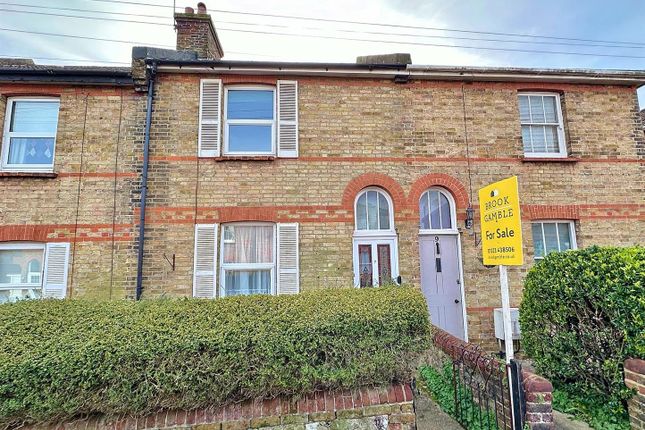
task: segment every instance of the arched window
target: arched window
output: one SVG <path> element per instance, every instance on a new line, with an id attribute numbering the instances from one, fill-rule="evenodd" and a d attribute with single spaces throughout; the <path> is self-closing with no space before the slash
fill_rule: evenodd
<path id="1" fill-rule="evenodd" d="M 441 189 L 437 188 L 431 188 L 422 195 L 419 202 L 420 226 L 420 230 L 452 230 L 456 229 L 454 206 L 453 199 L 448 193 Z"/>
<path id="2" fill-rule="evenodd" d="M 382 188 L 370 187 L 361 191 L 358 195 L 355 202 L 355 228 L 353 241 L 354 263 L 355 285 L 359 287 L 373 287 L 398 282 L 398 249 L 396 232 L 394 228 L 393 205 L 390 197 Z"/>
<path id="3" fill-rule="evenodd" d="M 355 227 L 357 231 L 391 231 L 394 229 L 393 224 L 393 217 L 391 201 L 388 195 L 380 189 L 372 187 L 364 189 L 357 197 L 355 208 L 355 218 L 356 222 Z"/>

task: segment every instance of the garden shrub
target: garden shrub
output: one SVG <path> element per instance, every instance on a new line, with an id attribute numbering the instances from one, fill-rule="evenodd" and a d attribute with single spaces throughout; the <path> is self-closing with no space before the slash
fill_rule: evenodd
<path id="1" fill-rule="evenodd" d="M 142 415 L 162 409 L 191 409 L 261 397 L 307 393 L 319 389 L 349 388 L 369 384 L 383 384 L 407 380 L 411 373 L 410 365 L 428 345 L 429 324 L 426 303 L 420 292 L 410 287 L 324 290 L 291 296 L 262 296 L 234 297 L 210 301 L 193 299 L 135 301 L 101 301 L 67 300 L 24 301 L 0 306 L 0 425 L 63 420 L 86 414 L 121 414 Z"/>
<path id="2" fill-rule="evenodd" d="M 576 387 L 577 392 L 584 396 L 585 392 L 592 396 L 602 394 L 619 413 L 625 399 L 631 395 L 623 383 L 622 366 L 627 357 L 644 357 L 645 351 L 645 247 L 622 248 L 594 246 L 586 249 L 548 254 L 544 260 L 536 263 L 526 277 L 520 314 L 523 343 L 527 353 L 533 360 L 538 371 L 553 381 L 554 385 Z"/>

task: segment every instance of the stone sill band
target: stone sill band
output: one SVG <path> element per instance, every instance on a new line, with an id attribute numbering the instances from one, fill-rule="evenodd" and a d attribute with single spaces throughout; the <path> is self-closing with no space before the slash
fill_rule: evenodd
<path id="1" fill-rule="evenodd" d="M 527 162 L 529 163 L 533 162 L 538 163 L 552 163 L 550 162 L 559 163 L 575 163 L 581 160 L 580 158 L 570 157 L 560 157 L 562 158 L 556 157 L 524 157 L 520 159 L 523 163 Z"/>
<path id="2" fill-rule="evenodd" d="M 0 178 L 27 178 L 48 179 L 52 179 L 57 177 L 59 173 L 51 172 L 0 172 Z"/>

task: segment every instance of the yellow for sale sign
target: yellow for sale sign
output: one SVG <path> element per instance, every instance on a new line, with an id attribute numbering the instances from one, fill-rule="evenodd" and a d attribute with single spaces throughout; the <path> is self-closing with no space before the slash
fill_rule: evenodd
<path id="1" fill-rule="evenodd" d="M 521 223 L 517 176 L 514 176 L 489 185 L 479 190 L 480 217 L 482 241 L 483 261 L 484 265 L 523 265 L 523 257 Z"/>

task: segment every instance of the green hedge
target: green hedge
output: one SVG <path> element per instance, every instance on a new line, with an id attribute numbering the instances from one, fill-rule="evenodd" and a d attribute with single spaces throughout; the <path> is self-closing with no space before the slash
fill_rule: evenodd
<path id="1" fill-rule="evenodd" d="M 623 383 L 622 366 L 627 357 L 645 357 L 645 248 L 590 247 L 585 249 L 550 254 L 542 261 L 535 264 L 526 277 L 520 315 L 523 343 L 527 353 L 533 359 L 537 370 L 553 381 L 555 385 L 575 385 L 579 387 L 579 392 L 602 393 L 620 409 L 620 405 L 630 394 Z"/>
<path id="2" fill-rule="evenodd" d="M 393 288 L 324 290 L 292 296 L 264 296 L 234 297 L 210 301 L 193 299 L 107 302 L 72 300 L 25 301 L 0 306 L 0 423 L 39 422 L 66 419 L 83 414 L 128 414 L 139 415 L 166 408 L 189 409 L 260 397 L 305 393 L 315 389 L 342 388 L 404 380 L 411 374 L 407 364 L 427 346 L 429 328 L 426 304 L 420 292 L 412 288 Z"/>

